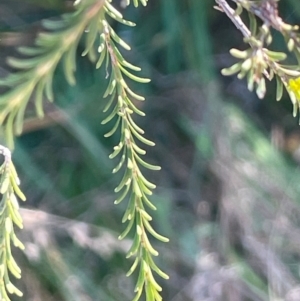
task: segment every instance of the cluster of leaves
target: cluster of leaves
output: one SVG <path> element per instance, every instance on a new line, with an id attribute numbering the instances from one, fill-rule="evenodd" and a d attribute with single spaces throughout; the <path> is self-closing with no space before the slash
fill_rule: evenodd
<path id="1" fill-rule="evenodd" d="M 0 239 L 1 243 L 0 256 L 0 294 L 1 300 L 8 301 L 10 300 L 6 292 L 22 296 L 22 292 L 11 283 L 9 276 L 9 272 L 17 278 L 21 278 L 21 270 L 14 259 L 11 250 L 11 240 L 14 246 L 23 250 L 24 246 L 20 240 L 17 237 L 14 231 L 14 224 L 21 228 L 23 228 L 22 218 L 19 212 L 19 205 L 16 196 L 18 196 L 21 200 L 25 201 L 25 197 L 19 187 L 20 182 L 16 172 L 16 170 L 11 160 L 11 154 L 8 148 L 0 146 L 0 153 L 5 158 L 0 168 L 0 173 L 1 177 L 0 184 L 1 201 L 0 206 Z"/>
<path id="2" fill-rule="evenodd" d="M 44 115 L 43 106 L 44 98 L 53 101 L 54 95 L 52 88 L 52 82 L 56 66 L 62 62 L 66 79 L 70 85 L 75 85 L 76 54 L 79 42 L 83 36 L 85 40 L 85 49 L 82 55 L 87 56 L 99 69 L 104 63 L 109 83 L 103 98 L 109 97 L 104 112 L 111 111 L 102 123 L 115 122 L 113 127 L 104 137 L 111 137 L 117 130 L 121 132 L 119 145 L 115 146 L 110 158 L 114 158 L 120 154 L 120 162 L 113 171 L 113 174 L 124 168 L 124 176 L 114 192 L 121 193 L 114 203 L 118 204 L 128 196 L 129 201 L 122 222 L 128 222 L 126 229 L 118 238 L 122 239 L 128 235 L 132 228 L 134 232 L 134 239 L 127 256 L 134 256 L 135 260 L 127 275 L 130 276 L 139 265 L 139 274 L 135 289 L 136 295 L 134 300 L 139 300 L 144 290 L 147 301 L 163 300 L 160 294 L 161 288 L 154 278 L 153 271 L 167 280 L 167 275 L 158 268 L 153 259 L 158 253 L 152 246 L 149 240 L 149 233 L 157 239 L 165 242 L 169 240 L 158 234 L 152 227 L 150 223 L 152 219 L 145 207 L 156 209 L 148 198 L 156 186 L 147 180 L 141 171 L 140 166 L 153 170 L 160 170 L 158 166 L 151 165 L 141 158 L 147 152 L 139 147 L 136 140 L 151 146 L 155 144 L 143 137 L 144 132 L 134 121 L 132 117 L 133 113 L 144 116 L 143 112 L 135 106 L 134 101 L 144 101 L 143 97 L 132 91 L 126 83 L 124 76 L 140 83 L 146 83 L 150 80 L 133 75 L 130 70 L 140 72 L 140 68 L 131 64 L 125 60 L 118 48 L 120 46 L 127 50 L 131 50 L 129 46 L 120 38 L 109 24 L 108 17 L 128 26 L 134 26 L 134 23 L 124 20 L 122 14 L 111 5 L 111 0 L 77 0 L 74 4 L 74 11 L 53 20 L 45 20 L 43 24 L 46 31 L 39 34 L 33 47 L 19 47 L 20 58 L 9 57 L 7 62 L 16 71 L 0 80 L 0 85 L 5 91 L 0 97 L 0 128 L 7 145 L 13 149 L 14 136 L 22 133 L 23 123 L 27 105 L 30 100 L 34 102 L 37 114 L 41 119 Z M 21 227 L 21 220 L 17 212 L 17 203 L 14 195 L 15 191 L 22 200 L 23 196 L 18 189 L 13 166 L 10 160 L 1 170 L 4 176 L 4 180 L 1 185 L 3 213 L 0 219 L 2 234 L 7 252 L 2 257 L 6 263 L 0 276 L 4 278 L 7 290 L 11 293 L 21 294 L 8 282 L 7 267 L 15 276 L 19 276 L 20 270 L 12 260 L 10 255 L 9 242 L 9 236 L 17 246 L 22 246 L 16 239 L 12 229 L 12 220 Z M 133 0 L 134 7 L 147 4 L 147 0 Z M 3 292 L 1 297 L 9 300 Z M 130 0 L 125 3 L 130 5 Z"/>
<path id="3" fill-rule="evenodd" d="M 219 9 L 226 13 L 244 35 L 244 41 L 251 47 L 243 51 L 235 49 L 231 49 L 230 54 L 241 61 L 228 68 L 222 70 L 222 75 L 231 75 L 237 72 L 239 80 L 246 77 L 248 84 L 248 89 L 252 91 L 254 88 L 259 98 L 264 98 L 266 91 L 266 79 L 270 81 L 275 77 L 277 85 L 277 100 L 282 99 L 283 87 L 287 90 L 293 104 L 293 114 L 295 117 L 300 106 L 300 40 L 299 27 L 285 23 L 278 13 L 278 0 L 265 0 L 259 1 L 237 0 L 233 0 L 237 6 L 234 11 L 225 0 L 216 0 Z M 273 39 L 272 38 L 273 30 L 279 32 L 283 37 L 287 46 L 287 50 L 283 52 L 273 51 L 269 49 Z M 282 63 L 290 53 L 294 54 L 297 63 L 293 65 Z M 240 16 L 244 10 L 248 13 L 249 19 L 249 28 L 244 24 Z"/>

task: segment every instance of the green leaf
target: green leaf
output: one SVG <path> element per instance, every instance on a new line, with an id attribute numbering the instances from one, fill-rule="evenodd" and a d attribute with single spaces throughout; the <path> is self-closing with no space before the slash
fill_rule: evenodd
<path id="1" fill-rule="evenodd" d="M 276 79 L 276 99 L 277 101 L 281 100 L 283 93 L 283 84 L 279 76 L 276 75 L 275 77 Z"/>

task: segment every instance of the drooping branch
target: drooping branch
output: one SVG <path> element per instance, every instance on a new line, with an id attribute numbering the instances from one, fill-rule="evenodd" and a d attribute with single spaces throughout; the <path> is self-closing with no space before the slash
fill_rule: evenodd
<path id="1" fill-rule="evenodd" d="M 0 206 L 0 243 L 1 247 L 0 266 L 0 299 L 2 300 L 11 301 L 7 293 L 14 294 L 22 297 L 22 292 L 11 283 L 10 278 L 10 274 L 14 275 L 17 279 L 21 277 L 21 270 L 14 259 L 11 250 L 11 243 L 16 247 L 24 250 L 24 246 L 22 243 L 17 237 L 14 230 L 14 225 L 22 229 L 23 225 L 22 217 L 19 212 L 19 206 L 17 196 L 24 201 L 26 199 L 19 187 L 20 183 L 17 173 L 11 158 L 11 153 L 9 149 L 1 145 L 0 146 L 0 153 L 5 158 L 0 168 L 0 191 L 1 195 Z"/>

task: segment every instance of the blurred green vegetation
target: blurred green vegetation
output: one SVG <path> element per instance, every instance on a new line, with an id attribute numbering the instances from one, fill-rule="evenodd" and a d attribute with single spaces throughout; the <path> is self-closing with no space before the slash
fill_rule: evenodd
<path id="1" fill-rule="evenodd" d="M 170 281 L 163 281 L 163 295 L 166 301 L 235 301 L 300 300 L 300 131 L 297 118 L 291 116 L 292 105 L 287 97 L 276 104 L 274 86 L 269 84 L 269 92 L 264 100 L 258 100 L 255 94 L 248 92 L 244 81 L 220 76 L 219 69 L 232 65 L 232 59 L 228 52 L 229 48 L 245 48 L 240 34 L 225 16 L 213 9 L 213 1 L 149 0 L 148 7 L 136 9 L 129 7 L 124 13 L 125 17 L 137 23 L 136 28 L 130 29 L 116 24 L 116 30 L 132 47 L 132 51 L 125 54 L 129 61 L 142 67 L 143 74 L 153 79 L 150 84 L 135 88 L 148 99 L 142 106 L 147 116 L 138 120 L 149 138 L 156 142 L 156 147 L 148 150 L 148 160 L 163 167 L 161 172 L 148 175 L 159 186 L 153 199 L 158 209 L 154 216 L 155 228 L 172 239 L 169 244 L 155 243 L 160 253 L 160 266 L 170 274 Z M 29 109 L 24 135 L 18 139 L 14 156 L 28 201 L 23 210 L 25 228 L 20 234 L 26 246 L 25 254 L 15 252 L 23 271 L 23 278 L 18 284 L 25 294 L 24 301 L 48 301 L 131 300 L 134 283 L 124 275 L 131 264 L 124 258 L 129 241 L 118 241 L 117 236 L 122 231 L 121 218 L 124 207 L 113 205 L 114 197 L 113 189 L 118 179 L 111 175 L 113 163 L 107 158 L 117 138 L 105 139 L 106 126 L 101 126 L 103 103 L 102 95 L 107 84 L 104 70 L 96 71 L 91 63 L 83 57 L 78 49 L 77 86 L 69 87 L 60 68 L 56 72 L 54 85 L 55 104 L 45 104 L 48 115 L 45 120 L 37 120 Z M 30 44 L 41 27 L 40 22 L 43 18 L 55 17 L 71 9 L 70 1 L 3 0 L 0 4 L 1 77 L 8 73 L 4 60 L 17 45 Z M 293 23 L 300 23 L 300 14 L 298 0 L 280 1 L 283 17 Z M 274 44 L 280 48 L 283 42 L 276 38 Z"/>

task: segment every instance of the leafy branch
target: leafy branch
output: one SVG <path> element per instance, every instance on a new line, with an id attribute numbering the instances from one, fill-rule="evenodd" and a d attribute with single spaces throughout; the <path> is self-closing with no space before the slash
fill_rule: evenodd
<path id="1" fill-rule="evenodd" d="M 33 47 L 19 47 L 21 58 L 8 58 L 8 64 L 17 71 L 0 80 L 0 86 L 7 88 L 6 92 L 0 96 L 0 128 L 4 128 L 6 143 L 12 148 L 15 134 L 21 134 L 26 107 L 31 99 L 34 101 L 37 115 L 41 118 L 44 116 L 43 105 L 44 98 L 53 101 L 54 97 L 52 86 L 54 72 L 58 64 L 62 62 L 65 76 L 70 85 L 75 85 L 76 53 L 81 37 L 85 37 L 85 49 L 82 55 L 88 57 L 99 69 L 104 63 L 109 83 L 103 98 L 108 98 L 104 112 L 111 111 L 102 123 L 114 122 L 113 128 L 104 136 L 109 137 L 120 131 L 120 141 L 109 158 L 120 156 L 120 161 L 114 169 L 113 174 L 124 169 L 124 175 L 115 192 L 120 194 L 114 203 L 118 204 L 128 197 L 128 204 L 122 220 L 123 223 L 127 222 L 127 226 L 118 239 L 124 239 L 133 228 L 134 236 L 132 245 L 126 257 L 135 257 L 134 262 L 127 275 L 131 275 L 139 266 L 139 273 L 135 289 L 136 294 L 134 301 L 138 301 L 144 291 L 147 301 L 157 301 L 162 300 L 160 293 L 162 289 L 155 279 L 153 272 L 166 279 L 169 277 L 155 264 L 153 257 L 159 254 L 150 244 L 149 234 L 160 241 L 167 242 L 167 238 L 160 235 L 153 228 L 150 222 L 152 218 L 145 208 L 156 209 L 148 197 L 156 186 L 145 178 L 140 167 L 158 171 L 160 167 L 147 163 L 142 157 L 147 153 L 136 143 L 138 139 L 141 143 L 151 146 L 155 144 L 143 136 L 144 132 L 135 122 L 132 117 L 134 113 L 142 116 L 146 115 L 133 102 L 138 101 L 143 101 L 145 98 L 131 90 L 127 84 L 124 76 L 140 83 L 148 83 L 148 79 L 142 78 L 132 73 L 142 70 L 126 61 L 117 47 L 120 46 L 129 51 L 130 47 L 120 38 L 109 24 L 107 17 L 111 18 L 127 26 L 135 26 L 132 22 L 124 20 L 122 14 L 116 10 L 109 0 L 76 0 L 75 5 L 75 11 L 64 15 L 58 20 L 46 20 L 42 23 L 47 31 L 39 34 Z M 5 222 L 8 226 L 2 227 L 4 237 L 11 233 L 11 228 L 9 222 Z M 134 7 L 147 4 L 147 0 L 133 0 Z M 6 190 L 0 188 L 7 200 L 11 198 L 12 192 L 6 196 Z M 12 181 L 11 185 L 22 199 L 22 194 L 16 190 L 16 183 Z"/>
<path id="2" fill-rule="evenodd" d="M 216 0 L 219 9 L 227 15 L 244 36 L 244 41 L 249 44 L 250 48 L 246 50 L 231 49 L 230 52 L 234 57 L 239 59 L 240 61 L 229 68 L 221 70 L 223 75 L 231 75 L 237 72 L 239 80 L 247 76 L 248 88 L 251 92 L 255 87 L 258 98 L 264 98 L 266 91 L 266 79 L 270 81 L 275 77 L 277 86 L 276 99 L 281 100 L 284 86 L 289 95 L 293 105 L 293 114 L 295 117 L 300 107 L 300 40 L 299 27 L 285 23 L 279 15 L 278 10 L 278 0 L 249 1 L 247 0 L 233 0 L 237 7 L 235 10 L 231 8 L 226 0 Z M 269 49 L 273 39 L 272 34 L 272 29 L 278 31 L 286 41 L 287 51 L 283 52 L 273 51 Z M 293 53 L 297 61 L 297 65 L 288 65 L 280 63 L 287 58 L 289 53 Z M 247 11 L 249 18 L 249 28 L 245 25 L 240 16 L 243 10 Z M 258 26 L 258 21 L 262 22 L 262 25 Z"/>
<path id="3" fill-rule="evenodd" d="M 103 0 L 90 0 L 79 3 L 76 11 L 62 16 L 61 20 L 45 20 L 43 24 L 45 28 L 52 31 L 39 34 L 34 47 L 20 47 L 18 50 L 25 58 L 8 58 L 7 63 L 19 72 L 12 73 L 0 80 L 0 86 L 11 88 L 5 93 L 0 96 L 0 126 L 5 128 L 5 134 L 6 142 L 10 148 L 13 148 L 13 144 L 14 134 L 18 135 L 22 133 L 25 110 L 32 95 L 34 95 L 34 101 L 37 115 L 41 118 L 44 116 L 43 107 L 43 103 L 44 97 L 53 102 L 53 95 L 52 84 L 54 72 L 59 62 L 62 61 L 67 81 L 73 86 L 75 83 L 74 72 L 76 68 L 76 50 L 81 37 L 90 24 L 99 20 L 104 13 L 103 7 L 106 2 Z M 94 57 L 94 53 L 91 48 L 87 48 L 86 53 L 92 61 Z M 87 43 L 87 47 L 90 47 L 90 34 L 88 34 Z"/>
<path id="4" fill-rule="evenodd" d="M 127 208 L 123 217 L 122 222 L 128 222 L 127 226 L 123 233 L 119 236 L 119 240 L 125 238 L 132 228 L 135 232 L 132 246 L 128 252 L 127 257 L 135 256 L 135 260 L 127 275 L 131 275 L 139 264 L 140 266 L 139 275 L 135 289 L 136 295 L 134 301 L 139 299 L 145 287 L 146 300 L 163 300 L 159 294 L 161 288 L 153 277 L 152 270 L 162 277 L 168 280 L 168 276 L 160 270 L 153 260 L 153 256 L 157 256 L 158 252 L 152 247 L 148 237 L 148 232 L 157 239 L 167 243 L 168 239 L 158 234 L 152 227 L 150 223 L 152 219 L 146 210 L 145 205 L 154 211 L 156 209 L 146 195 L 152 195 L 152 191 L 156 186 L 145 178 L 140 169 L 140 165 L 151 170 L 159 170 L 160 167 L 150 164 L 144 161 L 141 156 L 146 154 L 146 151 L 142 149 L 136 144 L 136 140 L 150 146 L 154 146 L 154 143 L 143 137 L 144 132 L 134 121 L 131 116 L 134 112 L 144 117 L 144 113 L 138 109 L 130 98 L 143 101 L 144 97 L 136 94 L 129 88 L 124 79 L 123 74 L 135 81 L 142 83 L 146 83 L 150 81 L 132 74 L 127 70 L 140 71 L 140 68 L 128 63 L 123 57 L 116 46 L 115 41 L 126 49 L 130 48 L 122 40 L 115 36 L 114 32 L 107 22 L 103 22 L 104 28 L 104 32 L 101 36 L 103 43 L 100 45 L 102 61 L 106 57 L 111 62 L 111 70 L 110 81 L 104 96 L 110 98 L 104 110 L 106 112 L 111 108 L 111 112 L 108 116 L 102 123 L 104 124 L 114 119 L 114 125 L 111 130 L 104 136 L 108 137 L 114 134 L 117 129 L 121 128 L 121 135 L 119 144 L 114 147 L 114 151 L 109 158 L 113 158 L 120 154 L 121 159 L 119 163 L 113 171 L 115 174 L 125 165 L 125 171 L 120 184 L 116 187 L 115 192 L 121 193 L 115 202 L 115 205 L 121 203 L 128 194 L 129 200 Z"/>
<path id="5" fill-rule="evenodd" d="M 16 195 L 24 202 L 26 198 L 19 188 L 20 182 L 13 163 L 11 159 L 11 152 L 6 148 L 0 145 L 0 154 L 4 157 L 4 161 L 0 167 L 0 173 L 1 177 L 0 182 L 0 192 L 2 196 L 0 204 L 0 279 L 0 294 L 1 300 L 7 301 L 11 300 L 6 293 L 15 294 L 22 297 L 22 292 L 11 283 L 9 275 L 9 272 L 17 278 L 21 278 L 21 270 L 14 259 L 11 250 L 11 240 L 14 246 L 23 250 L 24 246 L 17 237 L 14 231 L 14 224 L 21 228 L 23 228 L 22 218 L 19 212 L 19 207 Z"/>

